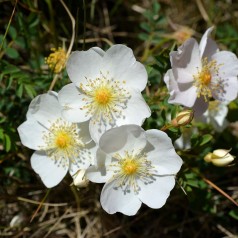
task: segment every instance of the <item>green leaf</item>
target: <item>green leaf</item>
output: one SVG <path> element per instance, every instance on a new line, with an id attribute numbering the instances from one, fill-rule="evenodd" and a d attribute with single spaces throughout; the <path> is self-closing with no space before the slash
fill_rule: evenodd
<path id="1" fill-rule="evenodd" d="M 24 86 L 24 87 L 28 95 L 32 98 L 35 98 L 33 97 L 37 94 L 36 93 L 34 89 L 31 85 L 27 84 L 25 85 Z"/>
<path id="2" fill-rule="evenodd" d="M 9 65 L 11 64 L 8 65 L 5 67 L 4 68 L 2 71 L 2 73 L 7 74 L 11 74 L 17 72 L 21 71 L 20 70 L 19 68 L 13 65 Z"/>
<path id="3" fill-rule="evenodd" d="M 209 134 L 205 134 L 207 135 L 203 135 L 200 142 L 200 146 L 201 146 L 207 143 L 212 140 L 213 137 Z"/>
<path id="4" fill-rule="evenodd" d="M 20 85 L 17 90 L 16 93 L 16 94 L 20 99 L 22 97 L 23 91 L 23 84 L 20 84 Z"/>
<path id="5" fill-rule="evenodd" d="M 8 32 L 12 39 L 13 40 L 15 40 L 17 36 L 17 32 L 15 28 L 12 26 L 10 26 Z"/>
<path id="6" fill-rule="evenodd" d="M 238 220 L 238 212 L 234 210 L 231 210 L 229 213 L 230 216 L 235 219 Z"/>
<path id="7" fill-rule="evenodd" d="M 17 50 L 13 48 L 6 48 L 5 51 L 6 55 L 11 58 L 14 59 L 18 58 L 19 56 L 19 54 Z"/>
<path id="8" fill-rule="evenodd" d="M 5 134 L 4 141 L 4 146 L 6 151 L 9 152 L 11 148 L 11 140 L 9 136 L 10 135 Z"/>

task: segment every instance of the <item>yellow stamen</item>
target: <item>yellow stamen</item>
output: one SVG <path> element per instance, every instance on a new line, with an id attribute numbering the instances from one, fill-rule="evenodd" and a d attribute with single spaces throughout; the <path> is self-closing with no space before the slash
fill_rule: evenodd
<path id="1" fill-rule="evenodd" d="M 112 94 L 110 90 L 111 89 L 105 88 L 107 87 L 104 87 L 97 89 L 95 93 L 95 100 L 98 104 L 102 105 L 106 105 L 106 104 L 110 103 L 110 101 L 112 98 Z"/>
<path id="2" fill-rule="evenodd" d="M 66 68 L 65 67 L 66 62 L 67 58 L 66 51 L 64 49 L 60 48 L 56 49 L 57 48 L 51 48 L 52 53 L 46 58 L 45 57 L 45 62 L 48 64 L 49 68 L 55 72 L 56 73 L 60 73 L 62 69 Z"/>
<path id="3" fill-rule="evenodd" d="M 135 159 L 125 159 L 125 161 L 123 161 L 122 165 L 122 169 L 125 174 L 127 175 L 131 175 L 136 173 L 138 169 L 138 165 Z"/>
<path id="4" fill-rule="evenodd" d="M 81 139 L 79 135 L 79 130 L 77 126 L 77 124 L 66 122 L 60 118 L 55 121 L 56 122 L 51 123 L 51 125 L 48 130 L 48 131 L 43 134 L 43 139 L 45 143 L 45 146 L 40 148 L 42 150 L 46 151 L 47 155 L 54 160 L 57 161 L 63 158 L 68 159 L 73 163 L 76 163 L 75 159 L 78 158 L 80 153 L 84 153 L 83 150 L 85 145 L 84 144 Z M 60 161 L 63 163 L 67 163 L 67 159 L 66 161 Z"/>
<path id="5" fill-rule="evenodd" d="M 222 86 L 223 87 L 221 79 L 219 76 L 219 69 L 221 65 L 222 64 L 217 64 L 216 60 L 207 61 L 209 60 L 207 58 L 203 58 L 202 61 L 202 69 L 200 69 L 196 75 L 193 75 L 194 79 L 194 84 L 197 88 L 197 97 L 203 96 L 205 100 L 205 101 L 209 101 L 209 99 L 213 97 L 213 95 L 218 93 L 222 91 L 223 90 Z M 215 78 L 212 76 L 216 76 Z"/>
<path id="6" fill-rule="evenodd" d="M 145 153 L 141 153 L 139 150 L 137 154 L 135 154 L 132 149 L 132 151 L 130 154 L 128 151 L 124 151 L 123 155 L 122 155 L 118 153 L 114 154 L 113 157 L 116 161 L 111 164 L 112 170 L 114 171 L 114 175 L 113 178 L 117 180 L 117 186 L 121 188 L 126 191 L 131 189 L 135 192 L 133 193 L 138 193 L 140 189 L 139 185 L 138 184 L 138 180 L 143 181 L 145 184 L 154 181 L 153 174 L 153 170 L 154 168 L 149 160 L 147 160 L 146 155 Z"/>
<path id="7" fill-rule="evenodd" d="M 60 148 L 60 149 L 64 149 L 68 147 L 69 147 L 69 146 L 72 142 L 72 138 L 64 131 L 60 131 L 58 135 L 56 137 L 55 142 L 56 146 Z"/>

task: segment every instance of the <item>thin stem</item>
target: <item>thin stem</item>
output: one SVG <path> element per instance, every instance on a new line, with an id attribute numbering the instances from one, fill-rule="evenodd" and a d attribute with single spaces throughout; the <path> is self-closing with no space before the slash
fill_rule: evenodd
<path id="1" fill-rule="evenodd" d="M 11 16 L 6 29 L 2 42 L 0 48 L 0 52 L 1 52 L 4 42 L 8 32 L 12 19 L 15 12 L 16 7 L 18 2 L 18 0 L 16 0 L 13 11 L 12 12 Z"/>

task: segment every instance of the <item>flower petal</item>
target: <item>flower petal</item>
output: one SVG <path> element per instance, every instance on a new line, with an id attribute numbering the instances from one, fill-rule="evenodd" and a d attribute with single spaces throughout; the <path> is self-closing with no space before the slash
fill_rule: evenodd
<path id="1" fill-rule="evenodd" d="M 48 157 L 44 152 L 36 152 L 32 155 L 31 160 L 31 165 L 33 169 L 40 177 L 45 186 L 49 188 L 53 187 L 60 183 L 60 182 L 64 177 L 66 174 L 68 170 L 68 160 L 63 162 L 65 166 L 60 165 L 60 161 L 57 163 L 53 160 Z"/>
<path id="2" fill-rule="evenodd" d="M 148 140 L 146 147 L 144 149 L 145 152 L 147 152 L 147 159 L 153 162 L 151 164 L 158 165 L 156 168 L 158 174 L 161 175 L 171 174 L 175 174 L 179 171 L 181 167 L 183 162 L 181 158 L 176 153 L 171 140 L 166 133 L 163 132 L 155 129 L 151 129 L 146 131 L 147 140 Z"/>
<path id="3" fill-rule="evenodd" d="M 201 66 L 201 60 L 199 52 L 199 48 L 198 44 L 196 40 L 192 38 L 190 38 L 181 46 L 177 49 L 179 50 L 170 53 L 170 57 L 173 73 L 176 80 L 180 83 L 185 83 L 192 82 L 193 78 L 190 79 L 186 77 L 186 82 L 184 81 L 183 74 L 179 74 L 178 70 L 176 69 L 181 68 L 186 69 L 187 73 L 187 74 L 192 75 L 196 74 L 198 68 L 202 67 Z"/>
<path id="4" fill-rule="evenodd" d="M 210 38 L 211 32 L 213 31 L 214 27 L 210 27 L 204 34 L 200 42 L 199 47 L 201 58 L 203 58 L 207 57 L 209 61 L 210 60 L 212 55 L 216 53 L 218 51 L 218 47 L 216 43 L 213 39 Z"/>
<path id="5" fill-rule="evenodd" d="M 147 73 L 145 68 L 144 65 L 139 62 L 136 61 L 133 65 L 123 72 L 119 75 L 118 74 L 116 79 L 127 82 L 126 83 L 126 86 L 133 89 L 140 91 L 140 92 L 144 90 L 146 86 L 148 79 Z"/>
<path id="6" fill-rule="evenodd" d="M 144 130 L 140 127 L 136 125 L 125 125 L 123 126 L 122 126 L 111 129 L 104 134 L 102 136 L 99 142 L 99 146 L 105 153 L 109 154 L 121 151 L 121 150 L 125 151 L 127 150 L 131 151 L 133 149 L 136 151 L 140 150 L 144 148 L 146 144 L 146 139 Z"/>
<path id="7" fill-rule="evenodd" d="M 70 79 L 75 85 L 79 86 L 80 82 L 84 84 L 86 82 L 86 78 L 91 79 L 96 79 L 100 74 L 102 59 L 102 58 L 98 52 L 97 50 L 97 53 L 94 49 L 90 49 L 87 51 L 74 51 L 70 56 L 68 60 L 66 65 L 66 69 Z"/>
<path id="8" fill-rule="evenodd" d="M 238 82 L 237 78 L 238 72 L 238 60 L 236 56 L 236 55 L 231 52 L 225 51 L 222 51 L 218 52 L 212 56 L 212 60 L 215 60 L 219 66 L 219 75 L 214 74 L 212 78 L 215 84 L 218 80 L 222 80 L 221 85 L 221 92 L 214 93 L 214 98 L 221 101 L 229 101 L 229 102 L 237 98 L 238 88 Z"/>
<path id="9" fill-rule="evenodd" d="M 138 181 L 140 182 L 138 183 L 141 188 L 138 195 L 139 199 L 148 206 L 152 208 L 161 208 L 165 203 L 170 194 L 170 192 L 174 186 L 175 184 L 175 180 L 174 176 L 159 176 L 161 177 L 156 177 L 154 182 L 147 184 L 142 183 L 142 181 Z"/>
<path id="10" fill-rule="evenodd" d="M 109 49 L 106 52 L 103 58 L 103 71 L 108 72 L 109 72 L 110 77 L 111 77 L 122 82 L 125 81 L 127 86 L 128 87 L 141 91 L 145 88 L 147 81 L 147 73 L 144 66 L 140 63 L 136 61 L 135 57 L 131 49 L 124 45 L 122 45 L 118 44 L 113 46 Z"/>
<path id="11" fill-rule="evenodd" d="M 151 115 L 151 111 L 149 107 L 146 103 L 143 97 L 139 91 L 130 90 L 131 97 L 128 101 L 127 103 L 127 107 L 123 110 L 123 115 L 125 115 L 125 117 L 118 118 L 116 122 L 116 125 L 119 126 L 127 124 L 133 124 L 141 126 L 146 118 L 149 118 Z"/>
<path id="12" fill-rule="evenodd" d="M 194 113 L 194 118 L 197 118 L 201 116 L 208 108 L 209 103 L 204 100 L 204 97 L 199 97 L 201 98 L 197 98 L 195 102 L 193 107 Z"/>
<path id="13" fill-rule="evenodd" d="M 105 184 L 102 190 L 101 195 L 100 201 L 103 208 L 107 213 L 112 214 L 117 213 L 115 212 L 120 212 L 126 215 L 130 216 L 135 215 L 141 206 L 141 202 L 136 195 L 132 191 L 128 192 L 121 191 L 123 190 L 119 188 L 115 188 L 117 187 L 117 183 L 115 180 Z"/>
<path id="14" fill-rule="evenodd" d="M 172 70 L 168 70 L 164 77 L 164 80 L 166 84 L 170 94 L 170 98 L 169 98 L 168 102 L 172 104 L 178 104 L 183 105 L 187 107 L 193 107 L 197 97 L 197 88 L 188 84 L 189 85 L 183 84 L 178 84 L 175 80 Z"/>
<path id="15" fill-rule="evenodd" d="M 95 165 L 89 167 L 86 171 L 86 177 L 91 181 L 97 183 L 104 183 L 110 180 L 113 176 L 114 171 L 105 168 L 110 164 L 111 158 L 106 154 L 99 148 L 97 151 L 96 156 L 96 160 Z"/>
<path id="16" fill-rule="evenodd" d="M 60 117 L 61 117 L 61 111 L 62 109 L 58 101 L 57 94 L 56 92 L 50 91 L 50 92 L 40 95 L 33 99 L 29 106 L 29 108 L 27 114 L 27 119 L 33 118 L 47 127 L 50 126 L 50 121 L 54 121 Z"/>
<path id="17" fill-rule="evenodd" d="M 40 150 L 40 147 L 45 147 L 45 142 L 43 139 L 43 134 L 48 131 L 48 130 L 32 118 L 23 123 L 17 128 L 21 141 L 22 144 L 27 147 L 34 150 Z"/>
<path id="18" fill-rule="evenodd" d="M 73 84 L 68 84 L 61 89 L 59 93 L 59 101 L 63 108 L 62 114 L 64 118 L 71 122 L 83 122 L 89 120 L 91 115 L 86 113 L 87 111 L 84 109 L 80 109 L 84 107 L 86 103 L 83 99 L 88 97 L 85 95 L 80 93 L 77 87 Z"/>

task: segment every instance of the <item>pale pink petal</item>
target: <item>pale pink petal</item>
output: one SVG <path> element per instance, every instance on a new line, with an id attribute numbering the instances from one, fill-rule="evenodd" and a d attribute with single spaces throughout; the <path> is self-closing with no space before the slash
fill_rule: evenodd
<path id="1" fill-rule="evenodd" d="M 212 55 L 216 53 L 218 51 L 218 47 L 216 43 L 213 39 L 210 38 L 211 32 L 213 31 L 214 27 L 210 27 L 204 34 L 202 38 L 201 39 L 199 46 L 201 58 L 203 58 L 207 57 L 209 61 L 210 60 Z"/>
<path id="2" fill-rule="evenodd" d="M 197 72 L 197 68 L 201 68 L 201 58 L 199 52 L 199 48 L 198 44 L 196 40 L 192 38 L 190 38 L 181 46 L 179 47 L 177 51 L 171 52 L 170 55 L 171 64 L 174 76 L 177 81 L 181 83 L 184 83 L 183 78 L 183 74 L 179 74 L 179 73 L 176 68 L 181 68 L 186 69 L 188 75 L 193 75 Z M 193 80 L 192 78 L 190 82 Z"/>

